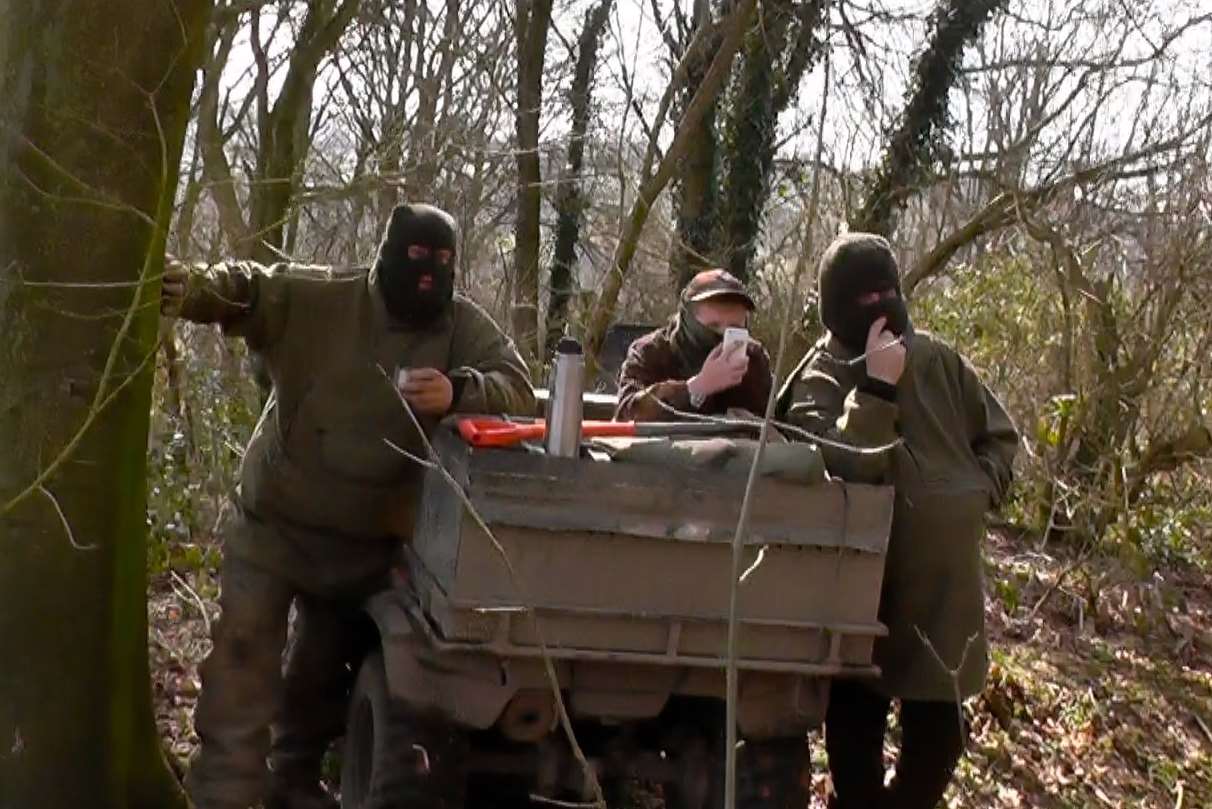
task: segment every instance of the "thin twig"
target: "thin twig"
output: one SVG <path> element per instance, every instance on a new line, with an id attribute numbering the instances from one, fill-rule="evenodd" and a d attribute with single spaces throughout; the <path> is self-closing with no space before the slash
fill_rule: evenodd
<path id="1" fill-rule="evenodd" d="M 1212 731 L 1199 714 L 1193 714 L 1194 719 L 1210 743 L 1212 743 Z"/>
<path id="2" fill-rule="evenodd" d="M 773 424 L 778 388 L 772 384 L 767 400 L 758 443 L 749 471 L 736 530 L 732 542 L 727 645 L 726 692 L 725 809 L 735 809 L 737 776 L 737 717 L 738 683 L 737 657 L 739 642 L 738 602 L 740 562 L 752 504 L 752 497 L 760 466 Z M 803 245 L 794 270 L 787 311 L 782 319 L 774 367 L 780 367 L 785 350 L 793 311 L 799 308 L 796 294 L 799 290 L 800 280 L 808 265 L 808 257 L 812 250 L 812 225 L 816 220 L 820 194 L 819 172 L 815 172 L 808 206 L 800 222 L 804 235 Z M 827 94 L 823 94 L 817 140 L 817 157 L 819 161 L 824 149 L 824 124 L 828 109 Z M 826 87 L 829 81 L 830 60 L 826 51 L 824 70 Z"/>
<path id="3" fill-rule="evenodd" d="M 170 569 L 169 573 L 175 584 L 179 584 L 191 598 L 193 602 L 197 607 L 199 611 L 205 627 L 207 635 L 210 636 L 211 630 L 211 623 L 209 615 L 201 598 L 198 594 L 177 571 Z"/>
<path id="4" fill-rule="evenodd" d="M 531 793 L 527 796 L 531 802 L 549 806 L 558 807 L 561 809 L 592 809 L 599 804 L 592 802 L 578 802 L 558 800 Z"/>
<path id="5" fill-rule="evenodd" d="M 110 282 L 69 282 L 47 281 L 28 281 L 19 275 L 18 285 L 29 288 L 81 289 L 126 289 L 142 287 L 147 281 L 141 279 L 132 281 Z M 149 280 L 162 280 L 163 274 L 152 276 Z"/>
<path id="6" fill-rule="evenodd" d="M 789 433 L 806 441 L 852 453 L 858 455 L 876 455 L 890 451 L 904 443 L 904 439 L 900 437 L 886 444 L 869 447 L 861 447 L 821 436 L 787 422 L 771 419 L 770 423 L 781 432 Z M 667 412 L 683 420 L 713 424 L 733 425 L 739 427 L 760 428 L 764 420 L 715 416 L 678 410 L 650 392 L 645 395 Z"/>
<path id="7" fill-rule="evenodd" d="M 740 576 L 738 581 L 742 584 L 761 566 L 765 559 L 767 546 L 763 545 L 760 549 L 754 561 Z"/>
<path id="8" fill-rule="evenodd" d="M 81 442 L 88 431 L 99 416 L 134 379 L 138 378 L 159 350 L 160 343 L 158 340 L 152 351 L 144 357 L 136 368 L 99 402 L 94 397 L 94 404 L 90 409 L 80 427 L 52 462 L 46 466 L 28 486 L 0 507 L 0 516 L 6 514 L 33 493 L 44 487 L 45 482 L 50 479 L 67 460 Z M 104 389 L 108 371 L 102 378 L 102 384 L 98 394 Z M 115 339 L 115 347 L 119 344 Z"/>
<path id="9" fill-rule="evenodd" d="M 1053 582 L 1039 598 L 1026 618 L 1027 623 L 1032 622 L 1045 604 L 1055 592 L 1060 589 L 1068 577 L 1072 573 L 1087 561 L 1092 555 L 1097 546 L 1094 541 L 1087 541 L 1075 559 L 1057 574 Z"/>
<path id="10" fill-rule="evenodd" d="M 847 360 L 838 360 L 844 365 L 851 366 L 855 366 L 864 362 L 873 354 L 884 351 L 905 342 L 905 337 L 902 335 L 897 337 L 893 340 L 885 344 L 864 352 L 858 356 Z"/>
<path id="11" fill-rule="evenodd" d="M 967 638 L 959 663 L 954 669 L 950 668 L 942 658 L 933 644 L 916 624 L 914 628 L 919 638 L 943 671 L 948 675 L 953 689 L 957 714 L 958 727 L 962 744 L 966 749 L 967 743 L 963 713 L 963 704 L 959 682 L 959 675 L 965 666 L 972 644 L 978 640 L 980 634 L 974 633 Z"/>
<path id="12" fill-rule="evenodd" d="M 75 538 L 69 522 L 66 517 L 56 497 L 43 484 L 38 484 L 36 488 L 41 493 L 51 502 L 60 519 L 66 534 L 72 547 L 78 550 L 87 551 L 96 550 L 98 546 L 94 544 L 88 545 L 82 545 L 77 542 Z"/>
<path id="13" fill-rule="evenodd" d="M 384 368 L 380 366 L 379 371 L 396 395 L 409 417 L 426 450 L 429 460 L 424 460 L 384 439 L 385 443 L 421 465 L 438 473 L 457 495 L 479 528 L 488 538 L 505 565 L 515 594 L 531 618 L 543 663 L 557 710 L 561 727 L 595 797 L 594 806 L 607 809 L 603 791 L 594 771 L 578 741 L 564 700 L 559 681 L 537 613 L 529 604 L 525 589 L 508 553 L 472 502 L 460 483 L 446 469 L 412 408 Z"/>

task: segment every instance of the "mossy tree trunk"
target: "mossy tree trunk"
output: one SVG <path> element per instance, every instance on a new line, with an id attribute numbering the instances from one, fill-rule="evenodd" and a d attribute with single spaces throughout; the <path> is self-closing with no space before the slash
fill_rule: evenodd
<path id="1" fill-rule="evenodd" d="M 156 734 L 150 695 L 146 619 L 146 448 L 157 324 L 155 301 L 195 71 L 211 0 L 110 0 L 104 3 L 0 0 L 0 336 L 0 680 L 0 806 L 4 809 L 162 809 L 186 805 Z"/>
<path id="2" fill-rule="evenodd" d="M 713 98 L 703 114 L 699 128 L 699 135 L 688 143 L 686 156 L 676 168 L 673 183 L 673 202 L 676 213 L 677 235 L 671 254 L 671 276 L 675 289 L 680 291 L 695 273 L 716 263 L 716 239 L 718 227 L 720 196 L 719 178 L 720 152 L 717 124 L 719 101 Z M 719 42 L 718 34 L 706 49 L 689 63 L 686 82 L 679 94 L 677 118 L 681 119 L 706 75 Z M 688 44 L 691 32 L 711 23 L 713 4 L 708 0 L 695 0 L 690 30 L 682 32 Z"/>
<path id="3" fill-rule="evenodd" d="M 764 211 L 772 189 L 779 117 L 796 98 L 802 78 L 824 48 L 827 32 L 822 30 L 827 4 L 822 0 L 802 2 L 772 0 L 766 4 L 764 18 L 748 32 L 723 125 L 723 160 L 727 169 L 720 195 L 723 203 L 719 218 L 718 250 L 721 264 L 743 281 L 749 282 L 762 229 Z"/>
<path id="4" fill-rule="evenodd" d="M 932 15 L 932 34 L 926 46 L 915 61 L 904 107 L 895 126 L 887 137 L 883 158 L 868 188 L 863 205 L 850 222 L 852 229 L 890 236 L 895 228 L 897 216 L 909 199 L 929 177 L 931 169 L 942 157 L 944 136 L 950 124 L 948 96 L 958 77 L 966 47 L 978 39 L 986 22 L 1006 5 L 1006 0 L 940 0 Z"/>
<path id="5" fill-rule="evenodd" d="M 518 175 L 516 210 L 513 292 L 511 321 L 513 336 L 522 355 L 529 361 L 540 354 L 539 308 L 539 264 L 541 241 L 542 178 L 539 150 L 540 121 L 542 106 L 542 85 L 548 33 L 551 27 L 552 0 L 526 0 L 518 3 L 516 20 L 517 56 L 516 162 Z"/>
<path id="6" fill-rule="evenodd" d="M 567 324 L 569 303 L 576 289 L 575 270 L 586 200 L 582 185 L 585 144 L 590 122 L 593 84 L 600 43 L 608 22 L 614 0 L 601 0 L 586 13 L 576 51 L 573 83 L 569 92 L 572 122 L 565 169 L 558 186 L 556 204 L 557 219 L 554 252 L 550 273 L 550 288 L 546 330 L 545 353 L 552 354 Z"/>

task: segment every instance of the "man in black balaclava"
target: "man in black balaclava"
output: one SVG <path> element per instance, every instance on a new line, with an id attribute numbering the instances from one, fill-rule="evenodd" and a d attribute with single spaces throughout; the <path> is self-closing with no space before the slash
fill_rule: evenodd
<path id="1" fill-rule="evenodd" d="M 958 702 L 982 691 L 988 667 L 981 554 L 986 511 L 1003 501 L 1011 483 L 1018 436 L 1009 416 L 966 359 L 939 338 L 912 329 L 900 291 L 896 262 L 886 240 L 873 234 L 851 233 L 834 240 L 820 261 L 820 316 L 829 333 L 807 354 L 780 394 L 780 411 L 788 422 L 835 442 L 882 451 L 858 453 L 834 445 L 821 446 L 829 471 L 844 480 L 893 485 L 896 495 L 878 614 L 888 633 L 875 641 L 873 661 L 881 668 L 878 679 L 836 681 L 832 684 L 825 734 L 834 795 L 831 809 L 936 809 L 965 747 Z M 899 702 L 902 735 L 894 778 L 886 785 L 883 753 L 889 712 Z"/>
<path id="2" fill-rule="evenodd" d="M 329 744 L 343 729 L 349 688 L 364 650 L 360 612 L 363 600 L 386 586 L 401 545 L 412 537 L 423 469 L 388 444 L 422 457 L 426 451 L 415 422 L 428 434 L 450 413 L 534 413 L 534 397 L 526 367 L 510 341 L 484 311 L 453 291 L 457 235 L 453 218 L 435 207 L 415 204 L 393 210 L 374 266 L 349 270 L 243 262 L 166 268 L 161 308 L 197 323 L 215 323 L 263 356 L 274 388 L 243 458 L 239 484 L 225 513 L 220 620 L 212 628 L 213 649 L 200 667 L 202 686 L 194 721 L 201 742 L 185 784 L 197 809 L 335 809 L 337 802 L 320 787 L 321 762 Z M 442 728 L 417 725 L 415 743 L 432 750 L 442 740 Z M 292 603 L 297 610 L 284 672 L 283 647 Z M 417 422 L 401 406 L 402 393 Z"/>
<path id="3" fill-rule="evenodd" d="M 901 288 L 897 264 L 888 242 L 881 236 L 864 233 L 848 233 L 835 240 L 821 258 L 819 280 L 819 303 L 821 320 L 825 327 L 848 348 L 856 353 L 864 353 L 871 325 L 880 317 L 886 318 L 884 329 L 896 336 L 908 335 L 912 329 Z"/>
<path id="4" fill-rule="evenodd" d="M 400 323 L 416 328 L 428 326 L 449 310 L 454 294 L 454 265 L 457 247 L 455 221 L 446 212 L 429 205 L 415 204 L 396 208 L 389 219 L 370 280 L 372 284 L 378 284 L 388 310 Z"/>

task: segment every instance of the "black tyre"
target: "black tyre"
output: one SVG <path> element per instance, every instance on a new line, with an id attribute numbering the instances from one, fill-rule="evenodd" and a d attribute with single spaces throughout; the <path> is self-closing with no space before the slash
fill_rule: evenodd
<path id="1" fill-rule="evenodd" d="M 805 809 L 809 803 L 809 791 L 804 782 L 804 770 L 807 759 L 807 743 L 805 739 L 776 739 L 756 742 L 749 741 L 738 750 L 736 806 L 740 809 Z"/>
<path id="2" fill-rule="evenodd" d="M 723 726 L 711 727 L 712 723 L 702 724 L 680 724 L 674 727 L 664 746 L 667 756 L 678 772 L 677 778 L 662 784 L 665 809 L 721 809 L 724 805 L 725 764 L 723 754 L 725 744 Z"/>
<path id="3" fill-rule="evenodd" d="M 341 809 L 464 809 L 465 775 L 462 765 L 465 757 L 466 739 L 463 733 L 438 717 L 418 715 L 392 700 L 388 691 L 382 651 L 374 650 L 362 663 L 352 694 L 346 733 L 341 776 Z"/>
<path id="4" fill-rule="evenodd" d="M 531 779 L 523 777 L 494 774 L 477 774 L 470 777 L 468 783 L 466 809 L 527 809 L 533 805 L 530 798 L 531 788 Z"/>
<path id="5" fill-rule="evenodd" d="M 759 742 L 749 741 L 740 747 L 737 756 L 737 793 L 736 806 L 740 809 L 807 809 L 810 794 L 802 779 L 807 752 L 806 740 L 780 739 Z M 665 749 L 679 772 L 679 778 L 662 785 L 665 809 L 720 809 L 724 806 L 726 765 L 722 727 L 716 732 L 706 732 L 703 728 L 683 727 L 676 728 Z"/>

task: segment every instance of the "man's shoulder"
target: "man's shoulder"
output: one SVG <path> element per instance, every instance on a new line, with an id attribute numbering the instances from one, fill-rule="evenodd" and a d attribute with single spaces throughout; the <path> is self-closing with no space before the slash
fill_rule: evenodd
<path id="1" fill-rule="evenodd" d="M 336 283 L 343 284 L 366 280 L 369 271 L 366 267 L 342 267 L 327 265 L 286 262 L 269 265 L 268 270 L 271 274 L 301 283 L 310 284 Z"/>
<path id="2" fill-rule="evenodd" d="M 672 338 L 670 326 L 662 326 L 635 339 L 629 348 L 629 352 L 642 356 L 655 356 L 666 353 L 672 354 Z"/>
<path id="3" fill-rule="evenodd" d="M 455 293 L 450 312 L 450 318 L 446 321 L 456 333 L 473 334 L 478 335 L 480 339 L 492 332 L 508 337 L 505 331 L 494 317 L 489 313 L 487 309 L 463 293 Z"/>
<path id="4" fill-rule="evenodd" d="M 453 297 L 451 312 L 456 322 L 465 321 L 473 322 L 478 321 L 486 321 L 496 326 L 496 321 L 484 307 L 465 294 L 456 292 Z"/>
<path id="5" fill-rule="evenodd" d="M 317 315 L 329 316 L 350 306 L 360 306 L 368 295 L 366 280 L 367 270 L 357 268 L 341 268 L 329 266 L 287 262 L 280 262 L 263 268 L 269 282 L 261 292 L 288 302 L 290 309 L 308 311 Z"/>
<path id="6" fill-rule="evenodd" d="M 964 362 L 963 355 L 950 341 L 935 333 L 924 329 L 914 329 L 911 340 L 918 350 L 925 349 L 925 353 L 937 356 L 947 361 Z"/>
<path id="7" fill-rule="evenodd" d="M 315 299 L 330 297 L 354 297 L 369 293 L 366 282 L 368 272 L 367 268 L 329 266 L 292 263 L 273 264 L 269 269 L 271 274 L 287 283 L 293 292 Z"/>

